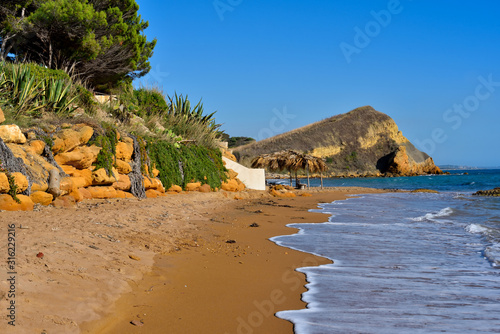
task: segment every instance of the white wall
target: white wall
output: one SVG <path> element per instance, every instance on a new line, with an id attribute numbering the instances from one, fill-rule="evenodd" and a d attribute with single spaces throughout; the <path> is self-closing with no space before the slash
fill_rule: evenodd
<path id="1" fill-rule="evenodd" d="M 227 169 L 231 169 L 238 173 L 238 178 L 244 183 L 247 188 L 255 190 L 266 190 L 265 181 L 265 173 L 264 169 L 251 169 L 244 166 L 238 163 L 224 157 L 221 158 L 225 161 L 226 165 L 225 165 Z"/>

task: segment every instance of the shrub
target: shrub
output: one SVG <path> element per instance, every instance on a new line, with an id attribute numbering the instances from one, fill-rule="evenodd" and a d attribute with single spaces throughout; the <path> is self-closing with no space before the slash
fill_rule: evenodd
<path id="1" fill-rule="evenodd" d="M 141 88 L 134 91 L 134 98 L 136 99 L 138 108 L 138 116 L 142 117 L 146 116 L 159 115 L 163 115 L 168 108 L 168 106 L 162 93 L 157 89 L 153 88 L 151 89 Z"/>

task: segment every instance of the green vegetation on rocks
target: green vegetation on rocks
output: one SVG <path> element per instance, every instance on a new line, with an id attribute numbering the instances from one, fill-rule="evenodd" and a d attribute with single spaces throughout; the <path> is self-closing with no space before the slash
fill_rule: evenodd
<path id="1" fill-rule="evenodd" d="M 88 143 L 89 146 L 94 145 L 98 146 L 102 148 L 97 156 L 97 159 L 94 165 L 96 166 L 96 170 L 103 168 L 105 169 L 108 176 L 112 176 L 112 169 L 115 165 L 116 161 L 116 145 L 118 141 L 117 138 L 117 130 L 113 126 L 103 123 L 103 134 L 99 134 L 95 135 Z"/>
<path id="2" fill-rule="evenodd" d="M 194 182 L 199 182 L 208 184 L 213 188 L 220 188 L 222 181 L 226 181 L 226 170 L 223 164 L 220 151 L 196 145 L 185 145 L 177 148 L 171 143 L 164 141 L 148 142 L 148 151 L 152 163 L 160 172 L 159 177 L 166 189 L 170 188 L 173 184 L 185 187 L 187 183 Z"/>

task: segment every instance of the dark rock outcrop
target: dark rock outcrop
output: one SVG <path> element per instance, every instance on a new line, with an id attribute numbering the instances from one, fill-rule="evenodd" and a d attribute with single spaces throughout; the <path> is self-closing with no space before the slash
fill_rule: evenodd
<path id="1" fill-rule="evenodd" d="M 481 190 L 474 193 L 473 195 L 480 196 L 493 196 L 497 197 L 500 196 L 500 187 L 498 187 L 491 190 Z"/>

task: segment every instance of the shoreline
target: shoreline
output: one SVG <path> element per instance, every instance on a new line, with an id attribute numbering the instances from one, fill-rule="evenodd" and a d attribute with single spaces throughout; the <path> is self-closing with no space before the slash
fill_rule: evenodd
<path id="1" fill-rule="evenodd" d="M 186 193 L 144 200 L 94 200 L 81 202 L 74 208 L 40 207 L 31 212 L 0 212 L 0 234 L 7 237 L 9 224 L 16 224 L 16 256 L 18 278 L 16 298 L 17 310 L 16 327 L 8 326 L 6 314 L 2 314 L 0 329 L 15 333 L 35 332 L 64 333 L 164 333 L 166 328 L 171 333 L 221 333 L 256 332 L 293 333 L 293 324 L 273 316 L 279 310 L 305 308 L 300 296 L 305 290 L 305 275 L 294 271 L 298 267 L 331 263 L 326 259 L 279 246 L 268 239 L 280 235 L 297 233 L 294 229 L 285 226 L 290 223 L 325 221 L 325 214 L 307 212 L 321 202 L 345 199 L 346 195 L 385 191 L 375 188 L 310 189 L 311 197 L 277 198 L 264 191 L 201 193 Z M 8 282 L 4 274 L 0 280 L 0 309 L 7 309 Z M 7 242 L 0 244 L 0 257 L 7 259 Z M 5 265 L 1 265 L 2 272 L 7 273 Z M 256 222 L 259 227 L 249 227 Z M 296 191 L 297 196 L 305 191 Z"/>
<path id="2" fill-rule="evenodd" d="M 269 197 L 240 200 L 229 204 L 229 208 L 213 211 L 214 216 L 224 213 L 224 221 L 210 221 L 202 226 L 196 238 L 196 244 L 175 254 L 155 257 L 155 263 L 152 272 L 117 301 L 113 313 L 91 323 L 81 324 L 82 333 L 164 333 L 166 328 L 173 333 L 293 333 L 293 324 L 273 316 L 277 311 L 306 308 L 306 304 L 300 298 L 305 291 L 306 277 L 294 269 L 306 266 L 314 266 L 331 263 L 328 259 L 277 245 L 269 239 L 278 235 L 293 234 L 299 230 L 285 226 L 291 223 L 316 223 L 325 221 L 325 214 L 311 212 L 319 203 L 345 199 L 347 195 L 383 191 L 365 188 L 340 188 L 336 190 L 311 191 L 312 197 L 299 197 L 289 199 Z M 258 228 L 249 226 L 258 223 Z"/>

